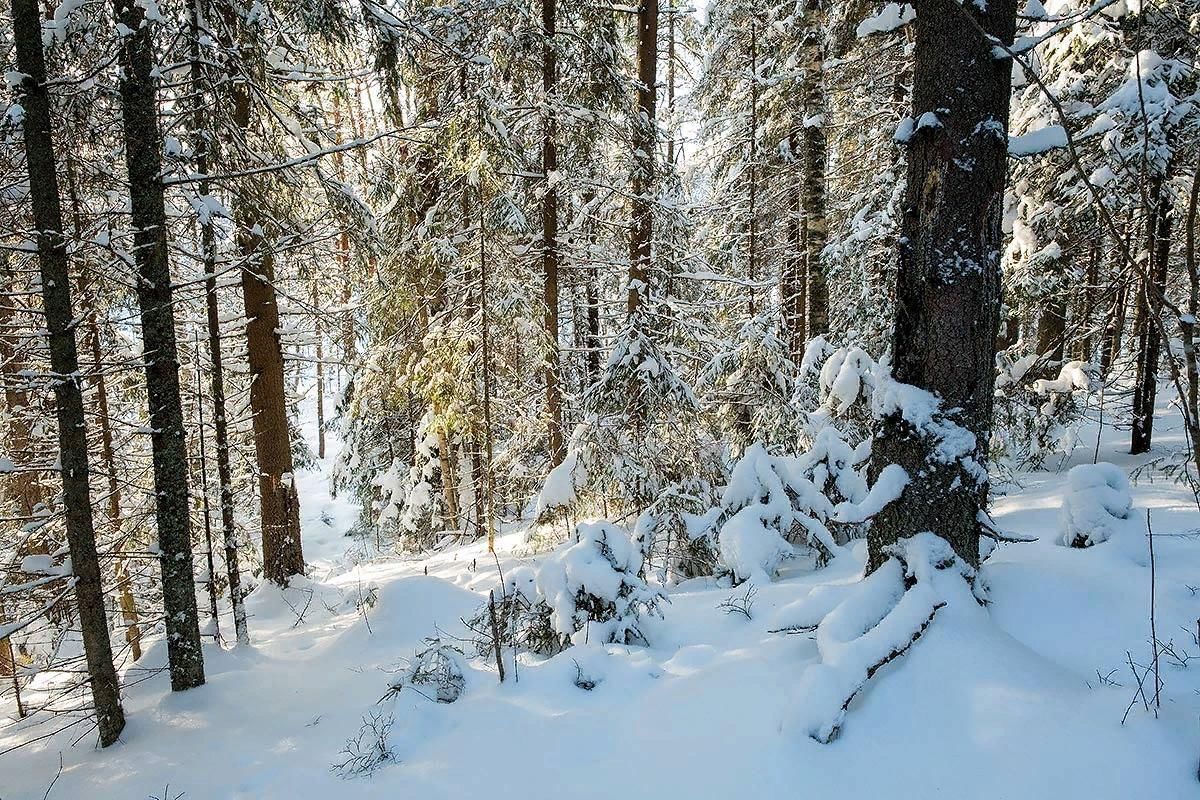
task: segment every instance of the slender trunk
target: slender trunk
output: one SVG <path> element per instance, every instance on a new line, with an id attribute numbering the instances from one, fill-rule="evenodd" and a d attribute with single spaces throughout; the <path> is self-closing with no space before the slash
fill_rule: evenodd
<path id="1" fill-rule="evenodd" d="M 483 486 L 486 496 L 484 507 L 487 526 L 487 553 L 495 553 L 495 509 L 493 443 L 491 406 L 491 352 L 489 303 L 488 298 L 488 265 L 486 257 L 485 215 L 486 201 L 483 175 L 479 182 L 479 248 L 478 252 L 479 274 L 479 307 L 481 338 L 482 400 L 485 454 L 484 481 Z"/>
<path id="2" fill-rule="evenodd" d="M 41 289 L 48 337 L 58 424 L 60 474 L 62 478 L 66 531 L 75 581 L 74 590 L 101 746 L 108 746 L 117 740 L 125 724 L 116 672 L 114 668 L 92 518 L 85 416 L 79 380 L 67 250 L 64 236 L 54 154 L 39 10 L 36 0 L 13 0 L 11 16 L 18 68 L 23 75 L 15 93 L 24 111 L 23 133 L 41 276 Z"/>
<path id="3" fill-rule="evenodd" d="M 748 215 L 747 272 L 750 285 L 747 308 L 748 316 L 753 318 L 756 313 L 755 283 L 757 279 L 756 259 L 757 255 L 756 240 L 757 144 L 758 112 L 757 37 L 758 39 L 757 17 L 752 17 L 751 22 L 749 46 L 750 78 L 750 104 L 748 126 Z"/>
<path id="4" fill-rule="evenodd" d="M 546 338 L 544 372 L 548 434 L 548 447 L 551 466 L 559 465 L 564 456 L 561 385 L 559 358 L 559 269 L 557 192 L 554 184 L 557 168 L 556 131 L 557 69 L 554 39 L 556 28 L 556 0 L 541 0 L 543 35 L 542 85 L 546 107 L 542 139 L 542 168 L 546 186 L 541 205 L 543 226 L 542 247 L 544 330 Z"/>
<path id="5" fill-rule="evenodd" d="M 792 360 L 798 364 L 802 357 L 808 340 L 806 325 L 807 280 L 804 270 L 805 260 L 802 241 L 802 205 L 799 181 L 792 181 L 789 187 L 789 206 L 787 218 L 787 244 L 780 282 L 780 299 L 784 324 L 788 339 L 789 349 Z M 795 155 L 799 144 L 798 133 L 794 130 L 789 133 L 789 150 Z"/>
<path id="6" fill-rule="evenodd" d="M 209 610 L 214 640 L 219 643 L 221 639 L 219 623 L 218 596 L 215 574 L 215 557 L 213 544 L 211 511 L 209 497 L 207 449 L 207 436 L 205 428 L 204 402 L 202 390 L 202 377 L 199 362 L 199 331 L 194 330 L 195 384 L 195 400 L 198 426 L 197 435 L 199 443 L 199 460 L 198 471 L 201 477 L 201 503 L 200 511 L 204 524 L 205 555 L 207 572 L 206 588 L 209 600 Z"/>
<path id="7" fill-rule="evenodd" d="M 11 276 L 8 250 L 0 250 L 0 290 L 0 355 L 5 405 L 8 416 L 6 447 L 10 455 L 30 460 L 34 449 L 34 437 L 29 414 L 28 378 L 23 373 L 27 367 L 21 352 L 14 311 L 15 282 Z M 31 521 L 37 508 L 43 501 L 43 490 L 39 474 L 29 469 L 20 469 L 5 476 L 4 495 L 16 517 L 11 523 L 13 530 L 5 534 L 16 540 L 21 534 L 21 527 Z M 18 666 L 10 638 L 4 636 L 0 641 L 0 676 L 10 676 L 14 691 L 18 716 L 23 719 L 26 714 L 22 699 Z M 0 625 L 10 622 L 0 595 Z M 15 562 L 29 551 L 25 548 L 13 554 Z"/>
<path id="8" fill-rule="evenodd" d="M 248 645 L 250 641 L 239 562 L 237 529 L 235 520 L 221 339 L 220 318 L 216 277 L 217 267 L 215 233 L 212 215 L 206 212 L 200 219 L 202 261 L 204 266 L 207 346 L 210 363 L 210 392 L 213 408 L 213 424 L 225 565 L 238 645 Z M 197 190 L 202 197 L 208 195 L 210 188 L 208 179 L 210 135 L 207 118 L 203 113 L 206 88 L 200 50 L 201 37 L 208 24 L 206 0 L 195 0 L 192 5 L 193 94 L 196 135 L 196 170 L 202 177 Z"/>
<path id="9" fill-rule="evenodd" d="M 600 371 L 600 327 L 599 284 L 600 278 L 599 267 L 594 257 L 595 233 L 595 226 L 590 220 L 591 208 L 595 198 L 593 193 L 589 191 L 584 195 L 583 202 L 586 212 L 588 264 L 584 272 L 586 316 L 586 351 L 585 355 L 586 383 L 589 387 L 599 379 Z"/>
<path id="10" fill-rule="evenodd" d="M 286 409 L 284 368 L 280 335 L 280 320 L 274 283 L 274 257 L 262 236 L 259 216 L 252 202 L 239 203 L 239 245 L 246 262 L 243 266 L 241 279 L 246 319 L 247 352 L 252 380 L 250 396 L 260 495 L 261 527 L 264 572 L 268 580 L 285 587 L 292 576 L 305 574 L 299 519 L 299 503 L 294 480 L 293 462 Z"/>
<path id="11" fill-rule="evenodd" d="M 169 268 L 165 206 L 161 178 L 161 142 L 157 118 L 157 84 L 150 24 L 137 0 L 113 0 L 117 21 L 134 33 L 122 37 L 118 60 L 121 68 L 120 92 L 131 200 L 131 220 L 134 230 L 134 257 L 138 271 L 138 298 L 141 311 L 147 392 L 153 456 L 157 529 L 172 690 L 184 690 L 204 684 L 203 654 L 201 649 L 193 567 L 188 489 L 188 463 L 182 411 L 171 279 Z"/>
<path id="12" fill-rule="evenodd" d="M 632 318 L 642 311 L 649 297 L 649 276 L 652 263 L 654 159 L 656 144 L 655 112 L 656 107 L 658 0 L 640 0 L 637 9 L 637 55 L 638 81 L 636 110 L 634 115 L 632 136 L 634 147 L 631 208 L 632 212 L 630 259 L 628 282 L 627 312 Z"/>
<path id="13" fill-rule="evenodd" d="M 316 367 L 316 419 L 318 442 L 318 458 L 324 461 L 326 453 L 326 444 L 324 406 L 325 380 L 322 315 L 319 304 L 318 282 L 314 279 L 312 283 L 312 303 L 315 309 L 314 318 L 315 353 Z"/>
<path id="14" fill-rule="evenodd" d="M 1172 197 L 1167 177 L 1156 179 L 1151 195 L 1152 207 L 1148 216 L 1146 233 L 1149 261 L 1144 274 L 1140 302 L 1142 322 L 1140 328 L 1137 367 L 1133 397 L 1131 440 L 1131 454 L 1145 453 L 1151 449 L 1158 376 L 1157 376 L 1162 340 L 1161 331 L 1158 323 L 1161 318 L 1171 244 L 1170 239 L 1173 218 Z"/>
<path id="15" fill-rule="evenodd" d="M 1193 174 L 1185 222 L 1185 266 L 1189 283 L 1188 301 L 1186 311 L 1179 319 L 1187 384 L 1185 402 L 1185 415 L 1194 465 L 1200 473 L 1200 367 L 1197 363 L 1195 340 L 1195 328 L 1197 316 L 1200 311 L 1200 266 L 1197 262 L 1196 245 L 1196 229 L 1200 204 L 1200 164 L 1196 165 Z"/>
<path id="16" fill-rule="evenodd" d="M 805 48 L 805 61 L 801 87 L 805 116 L 801 128 L 803 140 L 802 157 L 803 181 L 804 254 L 807 279 L 807 309 L 806 332 L 809 337 L 829 332 L 828 290 L 821 257 L 827 241 L 826 198 L 826 139 L 824 131 L 824 114 L 825 100 L 823 84 L 823 51 L 819 23 L 814 22 L 806 35 Z"/>
<path id="17" fill-rule="evenodd" d="M 343 282 L 342 287 L 342 324 L 341 337 L 345 369 L 351 370 L 357 358 L 357 345 L 354 328 L 354 314 L 352 310 L 352 289 L 350 273 L 351 260 L 350 251 L 350 238 L 348 230 L 342 230 L 337 236 L 337 257 Z M 334 93 L 332 103 L 335 134 L 335 143 L 339 144 L 343 143 L 341 106 L 338 95 Z M 343 150 L 334 154 L 335 173 L 339 181 L 346 181 Z M 362 131 L 354 130 L 355 138 L 361 138 Z M 356 99 L 361 105 L 361 95 L 356 92 Z M 365 156 L 365 147 L 358 152 Z M 321 439 L 322 446 L 324 438 L 323 433 Z"/>
<path id="18" fill-rule="evenodd" d="M 890 464 L 898 464 L 910 477 L 902 495 L 875 518 L 868 532 L 869 568 L 874 570 L 888 559 L 888 546 L 919 531 L 932 531 L 947 540 L 966 564 L 979 564 L 979 513 L 987 501 L 987 451 L 993 408 L 994 348 L 999 326 L 1001 229 L 1007 153 L 1005 132 L 981 134 L 1009 117 L 1011 62 L 993 57 L 994 40 L 1011 43 L 1015 27 L 1015 0 L 992 0 L 986 6 L 947 4 L 941 0 L 917 0 L 912 119 L 935 113 L 938 124 L 920 126 L 908 142 L 907 186 L 902 209 L 893 347 L 895 380 L 933 392 L 940 400 L 945 423 L 959 426 L 974 437 L 973 447 L 948 461 L 939 452 L 944 440 L 907 422 L 899 412 L 886 416 L 874 441 L 871 468 L 872 481 Z"/>
<path id="19" fill-rule="evenodd" d="M 116 538 L 117 556 L 114 567 L 118 599 L 132 660 L 136 662 L 141 658 L 141 632 L 138 623 L 138 613 L 123 552 L 125 548 L 125 537 L 122 533 L 121 492 L 118 480 L 113 434 L 108 402 L 107 381 L 104 374 L 100 326 L 90 282 L 83 274 L 79 282 L 81 310 L 88 324 L 88 345 L 93 366 L 92 383 L 96 393 L 96 413 L 100 430 L 101 454 L 105 469 L 106 483 L 106 509 L 111 532 Z M 82 207 L 79 198 L 73 156 L 68 152 L 65 162 L 73 230 L 76 239 L 82 241 L 84 234 Z"/>
<path id="20" fill-rule="evenodd" d="M 668 28 L 667 43 L 667 103 L 668 137 L 666 154 L 667 158 L 667 169 L 674 172 L 676 165 L 676 128 L 675 105 L 676 83 L 676 57 L 675 53 L 676 41 L 675 22 L 677 11 L 673 0 L 669 0 L 669 5 L 667 13 Z"/>
<path id="21" fill-rule="evenodd" d="M 443 524 L 446 529 L 458 529 L 460 524 L 460 513 L 458 501 L 458 493 L 454 478 L 455 470 L 449 437 L 444 429 L 440 425 L 437 432 L 439 464 L 441 474 L 443 493 L 446 506 L 446 517 Z"/>

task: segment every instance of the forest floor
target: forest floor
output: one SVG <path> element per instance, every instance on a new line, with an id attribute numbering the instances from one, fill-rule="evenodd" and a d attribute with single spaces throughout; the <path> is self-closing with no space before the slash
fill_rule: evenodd
<path id="1" fill-rule="evenodd" d="M 525 659 L 503 685 L 487 659 L 471 659 L 461 700 L 440 705 L 408 689 L 386 696 L 397 671 L 429 635 L 466 636 L 462 620 L 479 610 L 500 569 L 531 561 L 521 525 L 504 529 L 494 561 L 479 541 L 419 559 L 362 556 L 362 544 L 345 536 L 357 512 L 346 500 L 329 497 L 326 467 L 303 475 L 301 489 L 309 576 L 285 591 L 260 586 L 248 600 L 253 645 L 235 649 L 206 645 L 207 686 L 175 695 L 168 688 L 163 644 L 157 641 L 126 677 L 146 676 L 124 693 L 128 725 L 120 743 L 103 751 L 73 729 L 0 756 L 0 799 L 113 800 L 239 798 L 306 800 L 313 798 L 686 798 L 753 797 L 1087 799 L 1200 798 L 1200 649 L 1194 638 L 1200 612 L 1200 514 L 1189 488 L 1145 473 L 1134 487 L 1135 513 L 1115 538 L 1084 551 L 1054 544 L 1065 476 L 1060 472 L 1028 473 L 996 489 L 995 518 L 1005 530 L 1040 540 L 1000 546 L 981 570 L 991 601 L 985 613 L 941 613 L 908 653 L 880 670 L 850 706 L 841 736 L 829 746 L 811 741 L 798 724 L 797 680 L 818 655 L 810 637 L 774 633 L 782 609 L 821 585 L 856 581 L 866 554 L 861 546 L 818 572 L 788 571 L 756 593 L 749 618 L 718 607 L 737 591 L 699 578 L 671 588 L 663 618 L 647 625 L 651 648 L 581 645 L 550 659 Z M 1156 630 L 1191 666 L 1162 657 L 1161 709 L 1143 705 L 1130 664 L 1150 661 L 1150 565 L 1145 528 L 1148 508 L 1154 527 Z M 391 759 L 368 775 L 344 778 L 334 768 L 371 718 L 387 730 Z M 1126 456 L 1127 433 L 1106 428 L 1099 455 L 1131 471 L 1148 459 Z M 0 728 L 0 751 L 53 728 L 36 718 Z M 1179 445 L 1178 415 L 1164 410 L 1156 434 L 1162 451 Z M 1064 466 L 1092 461 L 1093 444 L 1087 443 Z M 589 692 L 575 685 L 581 675 L 596 683 Z"/>

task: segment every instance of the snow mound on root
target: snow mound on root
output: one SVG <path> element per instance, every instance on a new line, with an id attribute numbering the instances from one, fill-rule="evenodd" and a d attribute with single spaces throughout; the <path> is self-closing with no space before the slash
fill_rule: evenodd
<path id="1" fill-rule="evenodd" d="M 924 632 L 940 609 L 953 599 L 972 598 L 966 581 L 974 572 L 959 561 L 947 541 L 927 531 L 899 542 L 893 549 L 893 557 L 842 596 L 833 609 L 823 614 L 838 593 L 827 592 L 810 594 L 811 608 L 800 605 L 790 611 L 799 618 L 821 616 L 815 627 L 815 637 L 821 661 L 809 667 L 800 680 L 801 714 L 798 724 L 811 738 L 826 744 L 838 736 L 850 703 L 879 668 L 903 654 Z"/>

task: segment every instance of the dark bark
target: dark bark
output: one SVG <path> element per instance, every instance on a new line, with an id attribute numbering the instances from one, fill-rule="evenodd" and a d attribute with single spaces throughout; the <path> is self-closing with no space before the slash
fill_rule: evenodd
<path id="1" fill-rule="evenodd" d="M 756 315 L 756 300 L 754 283 L 757 279 L 757 227 L 756 223 L 757 183 L 757 149 L 758 103 L 759 88 L 757 77 L 758 49 L 758 39 L 757 18 L 752 16 L 750 24 L 749 51 L 750 73 L 750 109 L 748 125 L 748 198 L 747 275 L 750 283 L 747 310 L 749 318 Z"/>
<path id="2" fill-rule="evenodd" d="M 150 27 L 142 7 L 133 0 L 114 0 L 116 20 L 133 32 L 123 36 L 118 56 L 121 69 L 120 91 L 131 202 L 131 220 L 134 230 L 134 259 L 138 270 L 137 293 L 140 306 L 156 501 L 156 519 L 172 690 L 180 691 L 204 684 L 203 654 L 201 649 L 193 567 L 188 486 L 189 469 L 184 431 L 162 180 L 161 141 L 157 119 L 157 85 Z"/>
<path id="3" fill-rule="evenodd" d="M 221 336 L 216 274 L 217 270 L 215 233 L 210 213 L 201 217 L 201 252 L 204 266 L 207 348 L 210 361 L 210 392 L 213 409 L 213 426 L 224 556 L 237 642 L 242 646 L 250 642 L 240 570 L 237 529 L 234 508 Z M 196 0 L 192 5 L 192 77 L 193 87 L 196 165 L 197 173 L 206 176 L 209 169 L 209 119 L 204 112 L 207 87 L 203 74 L 200 47 L 201 36 L 208 24 L 208 6 L 205 0 Z M 205 178 L 199 182 L 198 191 L 202 197 L 210 192 L 209 181 Z"/>
<path id="4" fill-rule="evenodd" d="M 806 324 L 807 280 L 804 267 L 806 262 L 802 239 L 802 219 L 803 211 L 801 197 L 800 175 L 796 174 L 789 189 L 789 209 L 787 221 L 787 247 L 780 282 L 780 299 L 783 319 L 792 360 L 798 364 L 803 355 L 808 340 Z M 789 132 L 789 148 L 792 155 L 798 155 L 799 147 L 798 129 Z"/>
<path id="5" fill-rule="evenodd" d="M 1065 290 L 1057 291 L 1043 302 L 1036 329 L 1036 349 L 1038 354 L 1049 366 L 1054 367 L 1062 362 L 1064 353 L 1064 343 L 1066 331 L 1066 299 Z"/>
<path id="6" fill-rule="evenodd" d="M 1154 182 L 1146 231 L 1149 260 L 1145 267 L 1140 295 L 1141 321 L 1138 337 L 1137 367 L 1132 402 L 1131 454 L 1145 453 L 1151 449 L 1158 378 L 1157 374 L 1161 352 L 1162 338 L 1161 320 L 1171 244 L 1170 238 L 1173 219 L 1172 196 L 1167 178 L 1161 177 Z"/>
<path id="7" fill-rule="evenodd" d="M 542 245 L 544 331 L 546 338 L 544 372 L 549 457 L 552 466 L 559 464 L 564 456 L 561 383 L 559 359 L 559 265 L 557 192 L 552 181 L 552 175 L 557 169 L 557 125 L 556 114 L 557 68 L 554 38 L 556 27 L 556 0 L 541 0 L 543 35 L 542 85 L 546 107 L 542 135 L 542 168 L 546 183 L 541 205 L 543 227 Z"/>
<path id="8" fill-rule="evenodd" d="M 635 149 L 631 192 L 632 196 L 631 207 L 632 217 L 627 311 L 631 317 L 637 315 L 649 299 L 649 276 L 652 263 L 654 159 L 656 147 L 656 132 L 655 123 L 656 105 L 658 0 L 640 0 L 637 9 L 637 55 L 638 81 L 636 105 L 633 121 L 632 141 Z"/>
<path id="9" fill-rule="evenodd" d="M 885 418 L 874 442 L 872 480 L 889 464 L 900 464 L 911 478 L 901 497 L 876 516 L 868 534 L 869 568 L 873 570 L 888 559 L 887 547 L 904 537 L 929 530 L 945 538 L 967 564 L 978 564 L 979 512 L 987 501 L 986 457 L 993 407 L 994 347 L 999 327 L 1001 226 L 1005 180 L 1011 61 L 994 57 L 991 37 L 1011 43 L 1015 26 L 1015 0 L 991 0 L 984 9 L 947 0 L 917 0 L 915 59 L 912 119 L 936 112 L 938 123 L 918 126 L 908 143 L 907 186 L 902 209 L 893 347 L 894 379 L 930 391 L 940 399 L 946 420 L 974 433 L 973 470 L 960 457 L 945 463 L 937 454 L 938 439 L 893 413 Z"/>
<path id="10" fill-rule="evenodd" d="M 811 13 L 815 15 L 806 34 L 804 50 L 805 60 L 801 81 L 801 89 L 805 119 L 801 124 L 803 192 L 801 197 L 804 226 L 804 254 L 807 285 L 807 301 L 806 334 L 810 337 L 829 332 L 828 289 L 821 256 L 827 240 L 826 198 L 826 176 L 827 146 L 823 123 L 825 108 L 822 35 L 819 26 L 820 13 L 815 7 Z"/>
<path id="11" fill-rule="evenodd" d="M 76 582 L 74 590 L 101 747 L 117 741 L 125 722 L 112 655 L 93 526 L 89 481 L 89 467 L 85 417 L 80 385 L 67 249 L 64 235 L 52 135 L 39 10 L 36 0 L 12 0 L 12 22 L 18 69 L 24 75 L 15 92 L 24 111 L 23 132 L 41 276 L 41 289 L 48 337 L 58 423 L 60 473 L 62 478 L 66 533 Z"/>

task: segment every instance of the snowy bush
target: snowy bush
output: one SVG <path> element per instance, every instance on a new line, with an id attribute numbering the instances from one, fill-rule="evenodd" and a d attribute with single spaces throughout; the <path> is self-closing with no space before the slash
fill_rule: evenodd
<path id="1" fill-rule="evenodd" d="M 655 338 L 631 323 L 622 331 L 599 380 L 586 392 L 584 421 L 573 431 L 565 460 L 549 474 L 536 505 L 541 521 L 590 499 L 600 501 L 608 514 L 613 504 L 620 510 L 641 513 L 672 483 L 719 474 L 718 450 L 696 435 L 700 405 L 690 386 L 681 378 Z"/>
<path id="2" fill-rule="evenodd" d="M 389 687 L 389 696 L 397 694 L 407 687 L 429 699 L 441 703 L 453 703 L 460 697 L 465 687 L 463 652 L 456 647 L 435 638 L 425 640 L 425 647 L 418 652 Z"/>
<path id="3" fill-rule="evenodd" d="M 714 508 L 714 489 L 708 481 L 692 480 L 668 485 L 654 502 L 639 516 L 634 528 L 634 540 L 639 543 L 646 556 L 648 569 L 654 564 L 659 584 L 668 585 L 680 579 L 713 574 L 716 563 L 715 543 L 711 537 L 712 523 L 719 510 Z"/>
<path id="4" fill-rule="evenodd" d="M 552 652 L 581 643 L 647 644 L 640 621 L 649 614 L 661 614 L 659 607 L 666 597 L 648 585 L 641 575 L 643 556 L 640 546 L 621 528 L 606 522 L 578 524 L 572 541 L 549 554 L 536 571 L 524 568 L 512 572 L 505 581 L 505 599 L 509 613 L 502 625 L 515 627 L 514 639 L 527 643 L 534 651 Z"/>
<path id="5" fill-rule="evenodd" d="M 1083 361 L 1072 361 L 1062 364 L 1055 379 L 1033 378 L 1037 366 L 1043 362 L 1040 356 L 1007 351 L 997 354 L 995 413 L 990 449 L 993 461 L 1001 461 L 1012 467 L 1024 469 L 1040 468 L 1051 455 L 1068 456 L 1078 441 L 1078 430 L 1083 421 L 1083 410 L 1089 396 L 1100 389 L 1097 366 Z"/>
<path id="6" fill-rule="evenodd" d="M 804 473 L 806 462 L 798 457 L 772 456 L 762 445 L 752 445 L 735 467 L 721 501 L 721 513 L 716 521 L 718 546 L 722 562 L 736 582 L 750 580 L 765 581 L 775 574 L 782 562 L 796 553 L 787 537 L 815 549 L 819 557 L 832 555 L 841 551 L 823 521 L 833 516 L 834 505 Z"/>
<path id="7" fill-rule="evenodd" d="M 347 742 L 340 754 L 341 760 L 332 765 L 333 772 L 343 779 L 361 777 L 368 777 L 386 764 L 396 762 L 396 757 L 389 740 L 391 729 L 394 724 L 394 717 L 379 711 L 372 711 L 370 715 L 364 718 L 358 734 Z"/>
<path id="8" fill-rule="evenodd" d="M 795 441 L 800 416 L 792 405 L 795 388 L 796 367 L 789 357 L 789 348 L 774 316 L 761 315 L 752 318 L 740 326 L 730 341 L 706 366 L 700 376 L 699 388 L 703 395 L 705 408 L 734 454 L 739 455 L 752 443 L 779 444 Z"/>
<path id="9" fill-rule="evenodd" d="M 1096 464 L 1086 464 L 1073 467 L 1067 475 L 1067 485 L 1062 504 L 1058 541 L 1065 546 L 1080 548 L 1087 547 L 1106 541 L 1118 530 L 1120 521 L 1128 518 L 1132 507 L 1129 483 L 1125 473 L 1113 464 L 1103 462 Z"/>

